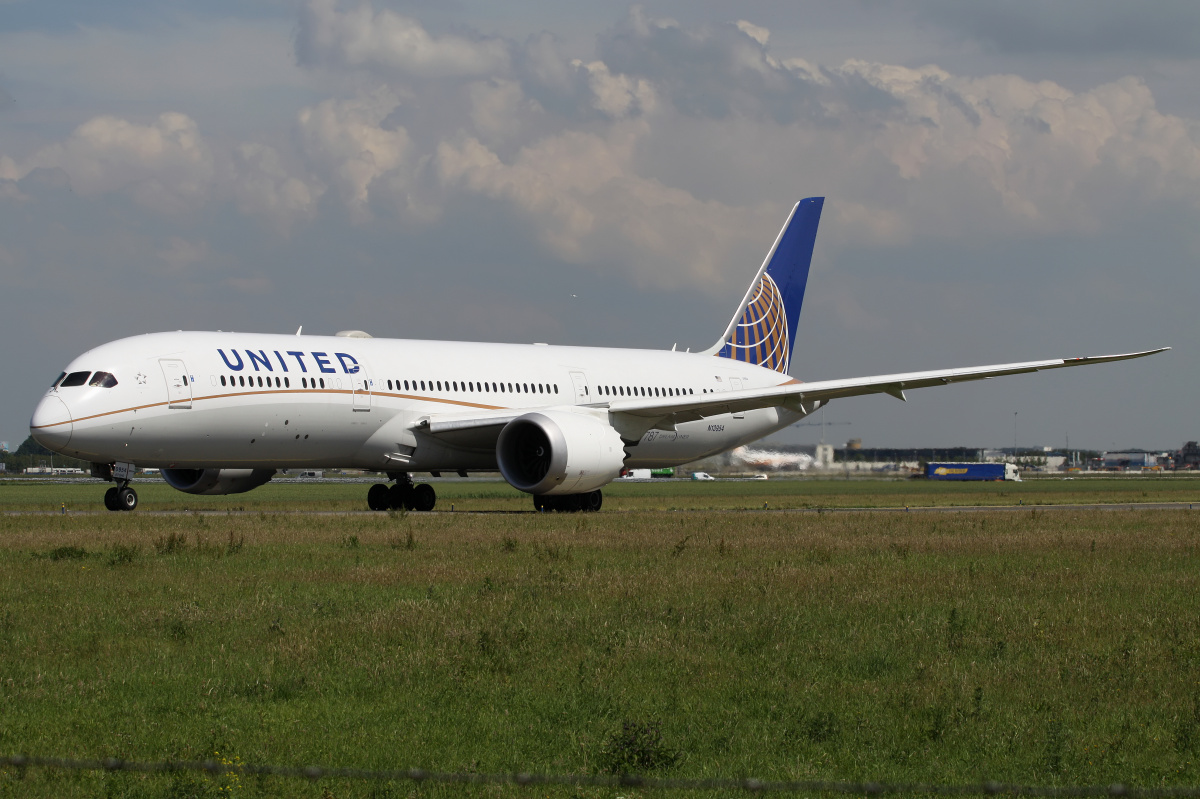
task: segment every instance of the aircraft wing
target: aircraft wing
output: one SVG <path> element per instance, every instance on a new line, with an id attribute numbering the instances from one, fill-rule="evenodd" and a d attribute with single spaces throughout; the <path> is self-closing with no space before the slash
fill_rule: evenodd
<path id="1" fill-rule="evenodd" d="M 1101 363 L 1144 357 L 1171 349 L 1166 347 L 1147 351 L 1112 355 L 1082 357 L 893 374 L 803 383 L 793 382 L 771 387 L 670 398 L 615 400 L 608 405 L 612 413 L 645 418 L 658 418 L 674 414 L 676 422 L 691 421 L 722 414 L 783 405 L 795 406 L 845 397 L 877 393 L 885 393 L 904 400 L 906 390 L 1053 369 Z"/>
<path id="2" fill-rule="evenodd" d="M 812 410 L 816 403 L 824 403 L 836 398 L 878 393 L 885 393 L 903 400 L 906 390 L 1047 370 L 1139 358 L 1169 350 L 1165 347 L 1148 351 L 1111 355 L 1069 358 L 873 376 L 803 383 L 794 381 L 771 387 L 676 397 L 615 399 L 606 403 L 593 403 L 585 407 L 595 410 L 607 410 L 614 425 L 632 440 L 648 429 L 703 419 L 724 414 L 777 406 Z M 439 438 L 450 445 L 475 449 L 492 448 L 504 425 L 526 412 L 550 409 L 538 407 L 523 409 L 500 409 L 462 414 L 439 414 L 424 418 L 414 430 Z M 564 406 L 553 410 L 571 411 L 581 406 Z"/>

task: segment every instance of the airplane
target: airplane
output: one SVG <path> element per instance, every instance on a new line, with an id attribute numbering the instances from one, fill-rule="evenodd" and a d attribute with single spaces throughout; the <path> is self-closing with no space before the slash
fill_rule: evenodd
<path id="1" fill-rule="evenodd" d="M 124 338 L 89 350 L 72 361 L 38 403 L 30 421 L 31 436 L 48 449 L 91 462 L 91 474 L 114 483 L 103 497 L 108 510 L 134 510 L 139 501 L 130 481 L 137 467 L 155 467 L 171 487 L 192 494 L 217 495 L 242 493 L 267 483 L 280 470 L 355 468 L 386 475 L 366 492 L 369 509 L 431 511 L 437 502 L 432 484 L 413 482 L 412 473 L 499 471 L 508 484 L 531 495 L 538 511 L 599 511 L 604 487 L 625 469 L 677 466 L 741 446 L 793 424 L 835 399 L 880 392 L 904 400 L 908 390 L 1001 376 L 1139 358 L 1169 349 L 808 382 L 789 377 L 789 366 L 824 198 L 814 197 L 797 202 L 719 340 L 702 352 L 374 338 L 357 329 L 319 336 L 220 332 L 163 332 Z"/>

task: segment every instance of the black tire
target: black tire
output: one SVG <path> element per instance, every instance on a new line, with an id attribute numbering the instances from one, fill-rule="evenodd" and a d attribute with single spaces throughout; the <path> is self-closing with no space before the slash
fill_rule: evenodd
<path id="1" fill-rule="evenodd" d="M 389 489 L 387 485 L 382 483 L 378 483 L 371 486 L 368 492 L 367 500 L 369 508 L 374 511 L 386 511 L 389 507 Z"/>
<path id="2" fill-rule="evenodd" d="M 388 488 L 388 497 L 389 507 L 394 510 L 411 510 L 412 499 L 411 501 L 412 488 L 410 484 L 404 483 L 395 483 Z"/>
<path id="3" fill-rule="evenodd" d="M 131 511 L 137 508 L 138 502 L 138 498 L 136 493 L 132 488 L 124 487 L 117 491 L 116 497 L 118 508 L 123 511 Z"/>
<path id="4" fill-rule="evenodd" d="M 601 508 L 603 499 L 601 490 L 598 489 L 586 494 L 580 495 L 582 510 L 586 512 L 598 512 Z"/>
<path id="5" fill-rule="evenodd" d="M 413 486 L 411 493 L 412 499 L 412 509 L 418 511 L 423 512 L 432 511 L 436 503 L 436 493 L 434 489 L 430 484 L 423 483 Z"/>
<path id="6" fill-rule="evenodd" d="M 116 511 L 120 510 L 117 499 L 118 488 L 114 486 L 108 489 L 104 495 L 104 504 L 107 510 L 112 511 Z"/>

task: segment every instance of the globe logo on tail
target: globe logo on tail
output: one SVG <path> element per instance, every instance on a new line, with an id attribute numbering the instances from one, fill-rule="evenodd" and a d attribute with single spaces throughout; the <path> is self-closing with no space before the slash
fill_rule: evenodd
<path id="1" fill-rule="evenodd" d="M 777 284 L 765 271 L 761 276 L 753 294 L 743 313 L 718 356 L 763 366 L 782 373 L 787 373 L 790 353 L 788 328 L 783 298 Z"/>

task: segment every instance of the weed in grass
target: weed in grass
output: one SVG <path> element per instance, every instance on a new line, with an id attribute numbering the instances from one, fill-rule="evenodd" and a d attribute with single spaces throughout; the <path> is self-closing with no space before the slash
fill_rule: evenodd
<path id="1" fill-rule="evenodd" d="M 165 626 L 168 637 L 172 640 L 181 643 L 187 641 L 190 637 L 190 632 L 185 621 L 178 619 L 174 619 L 167 622 Z"/>
<path id="2" fill-rule="evenodd" d="M 212 799 L 216 797 L 234 795 L 230 793 L 218 793 L 217 787 L 206 777 L 185 773 L 172 775 L 170 783 L 166 787 L 161 795 L 165 799 Z"/>
<path id="3" fill-rule="evenodd" d="M 1177 723 L 1173 740 L 1175 751 L 1182 755 L 1191 753 L 1195 745 L 1200 742 L 1200 699 L 1194 699 L 1191 712 L 1185 714 L 1181 720 Z"/>
<path id="4" fill-rule="evenodd" d="M 689 535 L 676 542 L 671 553 L 675 557 L 677 557 L 683 553 L 691 536 Z"/>
<path id="5" fill-rule="evenodd" d="M 111 547 L 108 559 L 108 565 L 114 567 L 133 563 L 140 556 L 141 546 L 134 544 L 121 544 L 117 543 Z"/>
<path id="6" fill-rule="evenodd" d="M 921 733 L 923 738 L 931 743 L 935 743 L 941 740 L 946 732 L 949 719 L 945 708 L 937 705 L 925 709 L 922 715 Z"/>
<path id="7" fill-rule="evenodd" d="M 957 608 L 951 608 L 947 623 L 946 637 L 947 647 L 950 651 L 956 651 L 962 647 L 965 624 L 962 619 Z"/>
<path id="8" fill-rule="evenodd" d="M 86 549 L 75 546 L 63 546 L 50 550 L 46 555 L 51 561 L 70 560 L 77 560 L 86 558 L 91 555 Z"/>
<path id="9" fill-rule="evenodd" d="M 838 735 L 838 721 L 836 715 L 829 711 L 820 711 L 805 719 L 802 730 L 804 738 L 813 743 L 824 743 L 832 740 Z"/>
<path id="10" fill-rule="evenodd" d="M 357 535 L 351 535 L 345 536 L 341 539 L 341 545 L 343 548 L 353 550 L 359 548 L 360 544 L 359 539 Z"/>
<path id="11" fill-rule="evenodd" d="M 1053 716 L 1047 721 L 1046 735 L 1042 757 L 1042 765 L 1048 771 L 1054 774 L 1060 774 L 1063 769 L 1066 744 L 1066 732 L 1064 722 L 1057 716 Z"/>
<path id="12" fill-rule="evenodd" d="M 245 535 L 235 537 L 235 533 L 231 530 L 225 547 L 224 554 L 228 556 L 235 555 L 241 551 L 245 542 Z"/>
<path id="13" fill-rule="evenodd" d="M 727 550 L 726 542 L 724 536 L 718 541 L 717 552 L 718 556 L 723 556 L 726 554 Z"/>
<path id="14" fill-rule="evenodd" d="M 187 546 L 187 538 L 185 534 L 172 532 L 157 539 L 154 544 L 154 548 L 159 555 L 165 555 L 174 554 L 186 550 Z"/>
<path id="15" fill-rule="evenodd" d="M 509 536 L 505 536 L 502 541 L 501 547 L 504 552 L 515 552 L 517 548 L 517 540 Z"/>
<path id="16" fill-rule="evenodd" d="M 672 767 L 681 759 L 681 753 L 665 744 L 659 721 L 627 721 L 604 741 L 597 761 L 601 771 L 616 774 L 641 774 Z"/>

